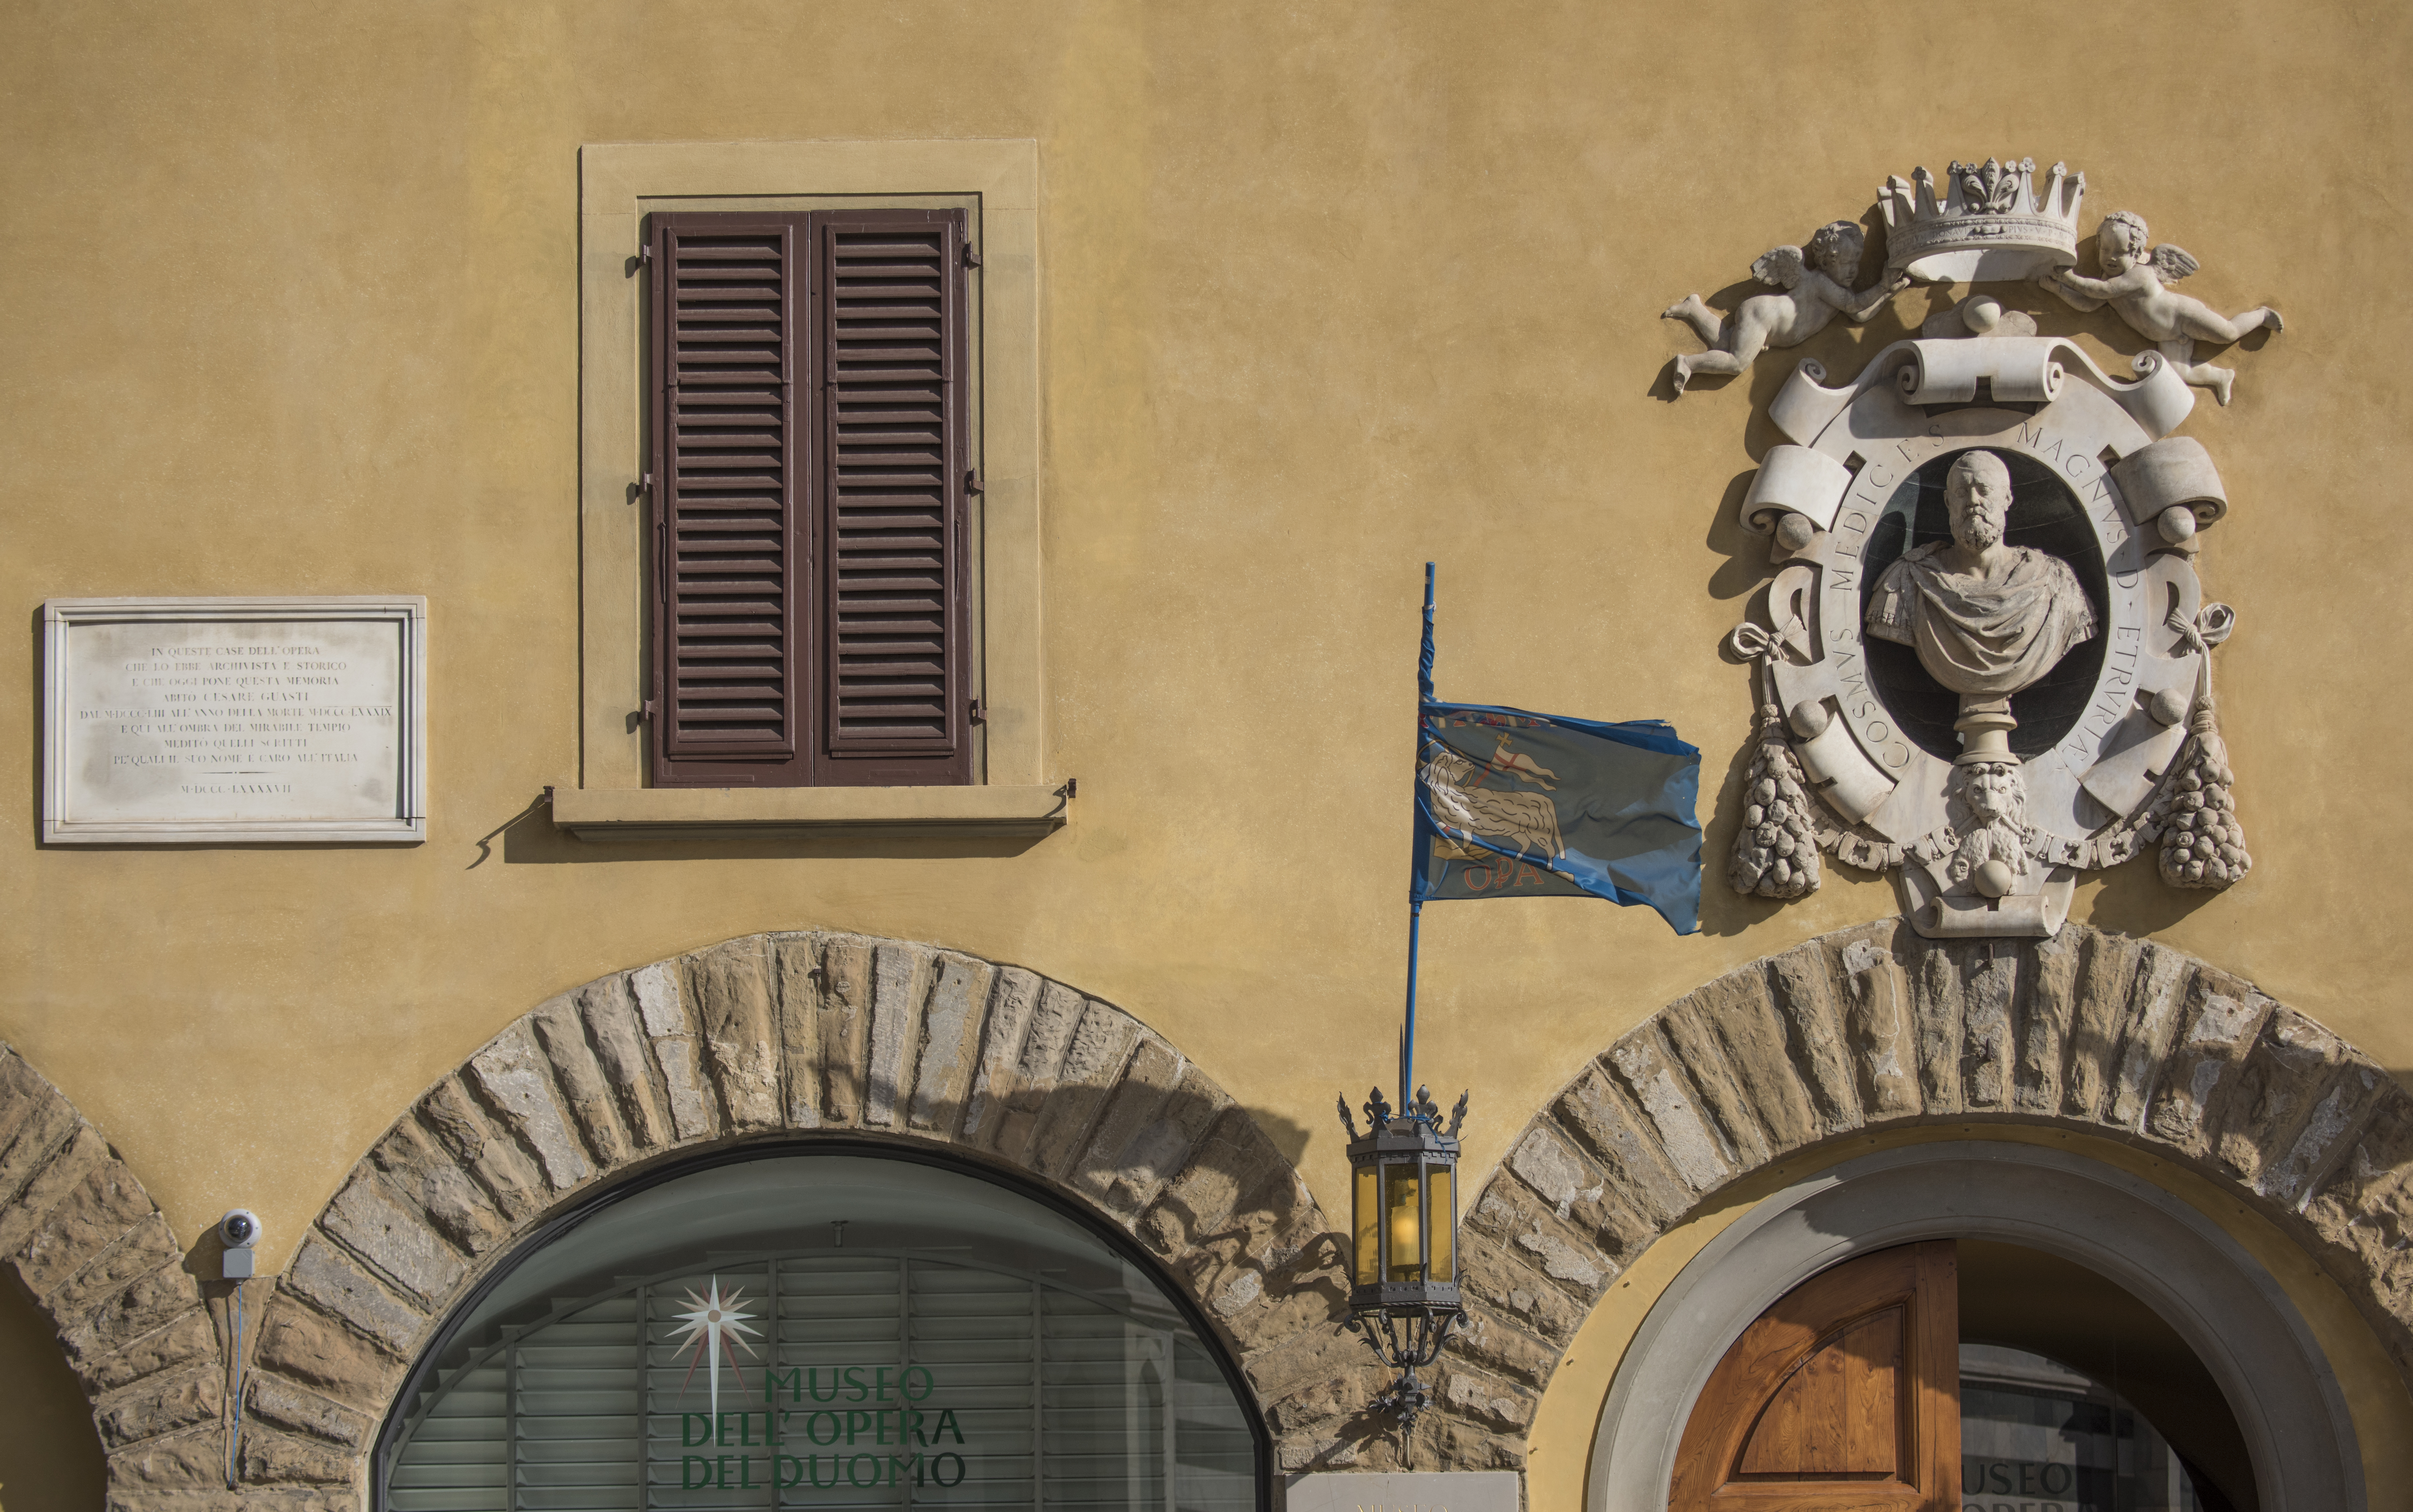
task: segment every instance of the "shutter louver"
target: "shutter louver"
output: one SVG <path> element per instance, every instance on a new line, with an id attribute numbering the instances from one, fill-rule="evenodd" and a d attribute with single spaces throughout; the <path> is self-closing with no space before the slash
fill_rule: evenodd
<path id="1" fill-rule="evenodd" d="M 842 763 L 830 780 L 874 783 L 969 781 L 964 497 L 966 460 L 961 215 L 955 212 L 828 212 L 818 218 L 824 419 L 821 475 L 823 489 L 823 750 Z"/>
<path id="2" fill-rule="evenodd" d="M 499 1356 L 471 1366 L 445 1371 L 421 1398 L 418 1409 L 423 1416 L 413 1433 L 411 1453 L 390 1476 L 387 1505 L 395 1512 L 475 1512 L 502 1504 L 510 1470 L 507 1363 Z"/>
<path id="3" fill-rule="evenodd" d="M 804 278 L 797 217 L 665 216 L 658 217 L 656 256 L 657 662 L 661 778 L 693 785 L 808 782 L 809 758 L 801 760 L 800 724 L 808 702 L 797 590 L 805 573 L 807 504 L 792 392 Z"/>
<path id="4" fill-rule="evenodd" d="M 655 781 L 661 786 L 958 784 L 972 781 L 966 480 L 970 463 L 963 212 L 851 209 L 762 215 L 666 213 L 653 217 Z"/>

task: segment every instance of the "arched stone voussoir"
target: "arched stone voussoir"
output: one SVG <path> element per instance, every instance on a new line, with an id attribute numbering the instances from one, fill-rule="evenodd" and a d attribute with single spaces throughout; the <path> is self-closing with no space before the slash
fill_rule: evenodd
<path id="1" fill-rule="evenodd" d="M 183 1463 L 224 1453 L 222 1434 L 203 1445 L 196 1437 L 219 1422 L 224 1406 L 224 1357 L 216 1325 L 168 1223 L 135 1175 L 61 1092 L 10 1047 L 0 1044 L 0 1253 L 53 1323 L 67 1360 L 93 1405 L 95 1425 L 108 1457 L 111 1502 L 130 1505 L 164 1478 L 168 1485 L 186 1485 Z"/>
<path id="2" fill-rule="evenodd" d="M 1588 1062 L 1523 1132 L 1467 1211 L 1463 1258 L 1469 1325 L 1451 1355 L 1469 1379 L 1446 1379 L 1435 1409 L 1461 1435 L 1488 1435 L 1517 1449 L 1540 1393 L 1597 1297 L 1659 1237 L 1730 1185 L 1774 1162 L 1869 1129 L 1997 1121 L 2058 1127 L 2136 1145 L 2210 1178 L 2292 1235 L 2351 1296 L 2406 1376 L 2413 1381 L 2413 1099 L 2371 1059 L 2238 977 L 2157 943 L 2071 925 L 2049 941 L 1943 943 L 1890 921 L 1841 930 L 1734 971 L 1662 1009 Z"/>
<path id="3" fill-rule="evenodd" d="M 1026 970 L 931 945 L 833 932 L 756 934 L 597 979 L 531 1009 L 425 1091 L 356 1165 L 299 1247 L 261 1325 L 247 1403 L 267 1432 L 258 1468 L 265 1485 L 359 1487 L 377 1429 L 410 1364 L 450 1310 L 513 1245 L 593 1186 L 701 1149 L 822 1134 L 931 1146 L 1040 1181 L 1122 1229 L 1162 1260 L 1239 1360 L 1289 1460 L 1328 1456 L 1368 1393 L 1365 1347 L 1334 1327 L 1346 1310 L 1339 1241 L 1296 1172 L 1251 1115 L 1170 1044 L 1121 1009 Z"/>

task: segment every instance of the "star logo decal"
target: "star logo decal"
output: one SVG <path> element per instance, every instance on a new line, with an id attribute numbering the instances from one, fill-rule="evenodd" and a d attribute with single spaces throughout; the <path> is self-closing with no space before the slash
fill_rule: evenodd
<path id="1" fill-rule="evenodd" d="M 674 1342 L 693 1344 L 681 1389 L 683 1395 L 698 1363 L 706 1363 L 712 1413 L 718 1421 L 718 1371 L 721 1358 L 726 1356 L 742 1390 L 745 1383 L 734 1348 L 742 1345 L 750 1356 L 760 1353 L 744 1336 L 761 1337 L 760 1331 L 749 1326 L 755 1315 L 743 1311 L 744 1293 L 738 1288 L 725 1297 L 719 1293 L 717 1276 L 710 1280 L 706 1295 L 700 1295 L 690 1289 L 686 1296 L 691 1310 L 676 1315 L 684 1325 L 674 1332 Z"/>

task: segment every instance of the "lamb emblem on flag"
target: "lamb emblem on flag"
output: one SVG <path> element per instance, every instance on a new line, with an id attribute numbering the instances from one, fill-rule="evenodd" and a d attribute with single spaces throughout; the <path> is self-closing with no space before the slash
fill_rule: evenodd
<path id="1" fill-rule="evenodd" d="M 1434 822 L 1446 839 L 1435 847 L 1436 853 L 1472 860 L 1485 859 L 1495 852 L 1471 842 L 1479 837 L 1521 856 L 1532 850 L 1546 867 L 1565 853 L 1556 807 L 1547 793 L 1484 787 L 1490 778 L 1511 775 L 1547 789 L 1554 785 L 1555 773 L 1513 749 L 1503 736 L 1492 759 L 1482 767 L 1438 742 L 1429 744 L 1419 773 Z"/>

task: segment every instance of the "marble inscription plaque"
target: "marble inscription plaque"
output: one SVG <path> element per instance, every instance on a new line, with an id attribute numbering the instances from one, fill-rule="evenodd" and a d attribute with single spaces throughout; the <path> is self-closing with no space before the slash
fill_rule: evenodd
<path id="1" fill-rule="evenodd" d="M 45 840 L 56 843 L 423 840 L 423 599 L 296 598 L 54 600 L 45 605 L 47 681 Z"/>

